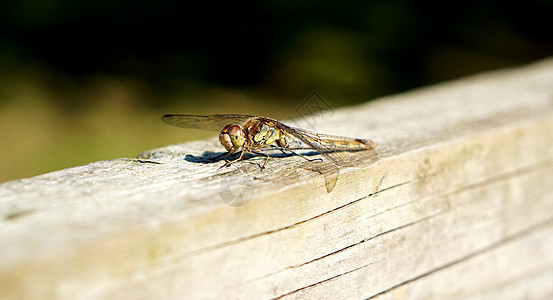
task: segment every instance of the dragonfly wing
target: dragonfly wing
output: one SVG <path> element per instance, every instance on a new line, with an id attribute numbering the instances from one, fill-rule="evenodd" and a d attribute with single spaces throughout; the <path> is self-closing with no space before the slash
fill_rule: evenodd
<path id="1" fill-rule="evenodd" d="M 200 115 L 187 115 L 171 114 L 167 114 L 162 117 L 162 120 L 166 123 L 177 127 L 190 128 L 202 129 L 211 130 L 215 130 L 219 131 L 223 129 L 226 125 L 233 124 L 238 125 L 242 125 L 249 119 L 255 117 L 253 116 L 236 114 L 229 114 L 207 115 L 208 116 Z"/>
<path id="2" fill-rule="evenodd" d="M 371 149 L 374 144 L 372 141 L 338 136 L 329 135 L 317 133 L 302 129 L 289 126 L 279 122 L 276 124 L 288 134 L 299 140 L 307 146 L 312 148 L 331 161 L 338 165 L 344 166 L 348 164 L 348 160 L 344 155 L 336 151 L 354 151 L 358 150 Z"/>

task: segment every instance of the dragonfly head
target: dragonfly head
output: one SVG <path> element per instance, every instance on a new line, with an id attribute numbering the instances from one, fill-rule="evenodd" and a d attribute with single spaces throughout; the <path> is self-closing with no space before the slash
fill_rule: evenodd
<path id="1" fill-rule="evenodd" d="M 244 145 L 245 141 L 245 132 L 242 126 L 229 124 L 223 128 L 219 136 L 220 143 L 224 146 L 226 150 L 230 152 L 234 152 Z"/>

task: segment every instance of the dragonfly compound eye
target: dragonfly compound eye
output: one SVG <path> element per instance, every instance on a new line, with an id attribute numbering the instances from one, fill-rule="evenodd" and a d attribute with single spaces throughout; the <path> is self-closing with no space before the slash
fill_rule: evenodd
<path id="1" fill-rule="evenodd" d="M 221 132 L 219 135 L 219 141 L 228 152 L 233 152 L 231 151 L 233 147 L 229 134 L 228 136 L 228 133 Z"/>
<path id="2" fill-rule="evenodd" d="M 245 141 L 245 133 L 241 126 L 234 125 L 229 128 L 228 135 L 229 133 L 230 137 L 233 145 L 237 147 L 241 147 L 244 143 Z"/>
<path id="3" fill-rule="evenodd" d="M 245 133 L 241 126 L 235 125 L 228 125 L 223 128 L 219 136 L 220 143 L 224 146 L 227 151 L 232 152 L 237 151 L 245 142 Z"/>

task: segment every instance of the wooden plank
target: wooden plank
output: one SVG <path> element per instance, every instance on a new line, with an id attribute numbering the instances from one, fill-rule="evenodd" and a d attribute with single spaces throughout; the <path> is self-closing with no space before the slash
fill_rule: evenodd
<path id="1" fill-rule="evenodd" d="M 375 152 L 361 152 L 348 156 L 355 167 L 341 169 L 336 188 L 327 194 L 324 177 L 311 165 L 296 157 L 270 159 L 266 170 L 258 170 L 258 157 L 220 170 L 222 162 L 203 164 L 204 151 L 222 152 L 215 139 L 175 145 L 148 151 L 138 159 L 125 158 L 93 163 L 0 185 L 0 299 L 126 299 L 239 298 L 372 298 L 376 299 L 451 298 L 469 299 L 510 298 L 545 299 L 553 293 L 553 86 L 553 59 L 524 67 L 483 74 L 382 99 L 296 122 L 305 127 L 315 119 L 317 132 L 371 138 L 380 144 Z M 230 194 L 246 201 L 245 206 L 231 207 L 223 201 Z"/>

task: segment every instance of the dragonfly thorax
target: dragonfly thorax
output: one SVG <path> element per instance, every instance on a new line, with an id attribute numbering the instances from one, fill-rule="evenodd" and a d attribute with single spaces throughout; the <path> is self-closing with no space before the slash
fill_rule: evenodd
<path id="1" fill-rule="evenodd" d="M 228 152 L 234 152 L 240 149 L 244 144 L 246 139 L 244 130 L 241 126 L 229 124 L 223 128 L 219 136 L 220 143 L 223 145 Z"/>

